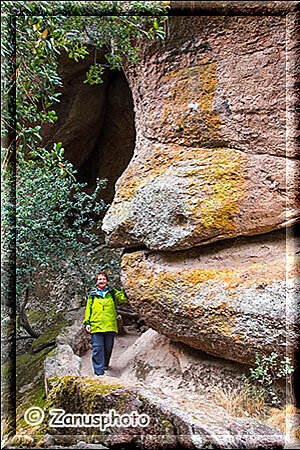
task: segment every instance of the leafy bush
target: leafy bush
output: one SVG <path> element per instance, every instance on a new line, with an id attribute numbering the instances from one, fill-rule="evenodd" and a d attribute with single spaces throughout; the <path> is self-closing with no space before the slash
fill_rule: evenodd
<path id="1" fill-rule="evenodd" d="M 47 273 L 47 277 L 60 273 L 65 275 L 76 267 L 80 269 L 82 255 L 95 241 L 94 229 L 97 224 L 97 215 L 105 206 L 99 199 L 99 192 L 104 186 L 103 181 L 98 180 L 95 191 L 88 195 L 85 191 L 85 185 L 76 181 L 76 171 L 63 155 L 63 143 L 56 143 L 52 149 L 44 148 L 41 133 L 42 126 L 57 121 L 54 105 L 60 101 L 62 82 L 58 72 L 58 54 L 65 52 L 77 62 L 88 54 L 87 43 L 94 44 L 95 56 L 98 48 L 106 49 L 107 65 L 114 69 L 120 69 L 123 63 L 138 64 L 142 40 L 160 39 L 164 38 L 163 23 L 169 2 L 136 2 L 32 1 L 27 2 L 3 1 L 2 6 L 2 100 L 2 193 L 3 215 L 2 219 L 3 251 L 2 290 L 6 311 L 10 315 L 14 300 L 14 282 L 17 296 L 17 309 L 19 313 L 19 324 L 34 336 L 35 332 L 31 328 L 25 313 L 25 308 L 39 273 Z M 102 66 L 94 63 L 87 74 L 87 83 L 101 83 Z"/>
<path id="2" fill-rule="evenodd" d="M 249 377 L 250 381 L 255 382 L 256 387 L 252 388 L 253 394 L 255 389 L 255 396 L 264 397 L 274 405 L 279 404 L 279 399 L 274 388 L 274 383 L 279 380 L 285 378 L 293 373 L 292 359 L 289 357 L 280 358 L 276 352 L 272 352 L 269 356 L 263 355 L 261 358 L 257 352 L 256 355 L 254 368 L 249 368 L 250 375 Z"/>

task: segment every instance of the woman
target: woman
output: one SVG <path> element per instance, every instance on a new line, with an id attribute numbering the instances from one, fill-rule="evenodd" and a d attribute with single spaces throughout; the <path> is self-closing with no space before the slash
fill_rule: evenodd
<path id="1" fill-rule="evenodd" d="M 118 332 L 116 316 L 117 316 L 115 305 L 120 303 L 124 303 L 128 301 L 126 294 L 123 288 L 119 291 L 108 286 L 108 279 L 105 272 L 99 272 L 96 276 L 97 285 L 92 290 L 88 298 L 85 313 L 85 319 L 83 323 L 88 333 L 91 333 L 93 358 L 92 359 L 93 365 L 96 376 L 104 376 L 104 370 L 108 368 L 114 342 L 114 335 Z"/>

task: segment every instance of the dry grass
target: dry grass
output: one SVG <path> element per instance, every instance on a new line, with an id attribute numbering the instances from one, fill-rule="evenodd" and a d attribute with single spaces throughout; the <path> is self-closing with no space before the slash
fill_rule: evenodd
<path id="1" fill-rule="evenodd" d="M 267 412 L 266 402 L 264 398 L 259 392 L 254 390 L 254 387 L 251 391 L 248 389 L 227 389 L 217 388 L 209 394 L 210 399 L 216 404 L 224 408 L 231 416 L 236 417 L 250 417 L 257 418 L 264 420 L 266 416 Z"/>
<path id="2" fill-rule="evenodd" d="M 232 417 L 249 417 L 258 419 L 274 427 L 283 432 L 289 441 L 294 442 L 300 442 L 300 410 L 297 410 L 291 403 L 280 408 L 276 408 L 268 406 L 264 397 L 259 390 L 255 390 L 255 387 L 246 386 L 242 389 L 236 389 L 228 390 L 220 388 L 217 388 L 210 392 L 209 397 L 215 404 L 224 408 Z"/>
<path id="3" fill-rule="evenodd" d="M 267 420 L 266 421 L 268 424 L 273 426 L 280 430 L 292 441 L 296 441 L 300 442 L 300 410 L 297 410 L 294 405 L 288 404 L 281 408 L 270 408 Z"/>

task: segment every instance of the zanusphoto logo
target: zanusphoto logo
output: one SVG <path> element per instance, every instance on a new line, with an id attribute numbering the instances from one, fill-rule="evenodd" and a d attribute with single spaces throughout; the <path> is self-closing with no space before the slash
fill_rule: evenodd
<path id="1" fill-rule="evenodd" d="M 140 414 L 136 411 L 133 411 L 129 414 L 119 414 L 113 409 L 108 412 L 110 413 L 80 414 L 70 414 L 61 409 L 53 409 L 49 410 L 51 418 L 48 425 L 53 428 L 72 427 L 99 427 L 101 431 L 105 431 L 109 427 L 145 427 L 149 425 L 150 419 L 147 414 Z"/>

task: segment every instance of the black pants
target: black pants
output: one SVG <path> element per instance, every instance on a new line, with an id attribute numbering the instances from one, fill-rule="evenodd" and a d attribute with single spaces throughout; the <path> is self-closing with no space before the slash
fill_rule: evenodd
<path id="1" fill-rule="evenodd" d="M 115 333 L 113 330 L 108 332 L 101 332 L 91 333 L 92 345 L 92 350 L 93 354 L 92 359 L 95 375 L 104 375 L 104 366 L 108 366 L 109 364 L 114 342 L 114 337 Z"/>

